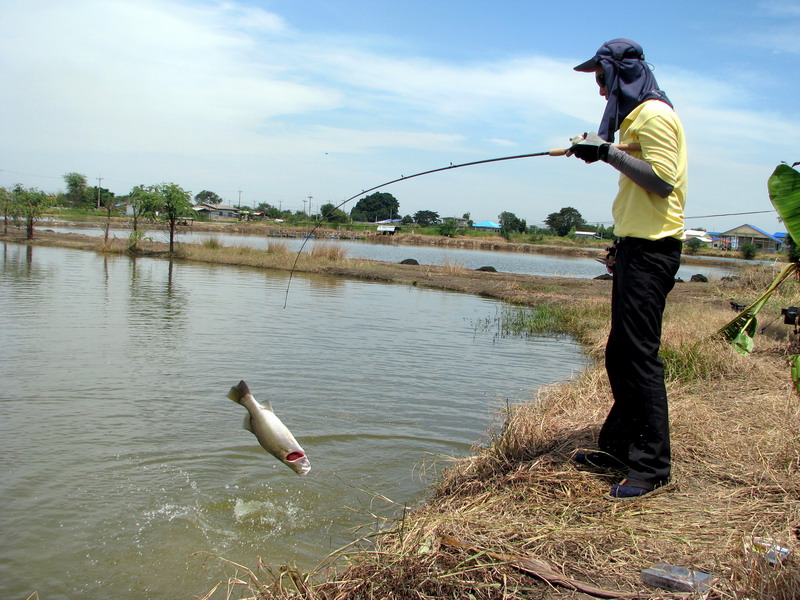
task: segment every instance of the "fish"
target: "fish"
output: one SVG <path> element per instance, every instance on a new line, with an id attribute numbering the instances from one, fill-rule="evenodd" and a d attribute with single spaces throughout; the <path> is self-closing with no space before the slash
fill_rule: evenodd
<path id="1" fill-rule="evenodd" d="M 245 407 L 248 412 L 244 419 L 243 428 L 255 435 L 260 445 L 269 453 L 301 476 L 307 474 L 311 469 L 311 464 L 305 452 L 289 430 L 274 413 L 271 405 L 268 400 L 263 404 L 256 401 L 245 381 L 242 380 L 228 392 L 227 397 L 233 401 Z"/>

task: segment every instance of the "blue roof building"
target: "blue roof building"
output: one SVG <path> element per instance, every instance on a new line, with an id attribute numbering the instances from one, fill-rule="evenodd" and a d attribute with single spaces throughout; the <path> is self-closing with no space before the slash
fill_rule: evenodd
<path id="1" fill-rule="evenodd" d="M 471 228 L 484 231 L 498 231 L 501 229 L 501 225 L 490 220 L 486 220 L 478 223 L 474 223 Z"/>

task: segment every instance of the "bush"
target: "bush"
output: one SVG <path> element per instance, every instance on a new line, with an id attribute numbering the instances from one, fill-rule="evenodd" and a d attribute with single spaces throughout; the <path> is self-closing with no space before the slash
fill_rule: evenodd
<path id="1" fill-rule="evenodd" d="M 740 250 L 742 257 L 746 260 L 750 260 L 754 259 L 757 253 L 757 248 L 754 244 L 750 243 L 746 243 L 741 245 Z"/>
<path id="2" fill-rule="evenodd" d="M 687 254 L 691 255 L 695 255 L 699 249 L 705 246 L 705 244 L 697 238 L 693 238 L 686 243 Z"/>

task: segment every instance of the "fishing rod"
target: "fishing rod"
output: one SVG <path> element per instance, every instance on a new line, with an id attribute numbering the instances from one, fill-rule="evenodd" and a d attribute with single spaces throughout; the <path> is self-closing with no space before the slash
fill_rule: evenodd
<path id="1" fill-rule="evenodd" d="M 565 156 L 571 150 L 567 148 L 557 148 L 541 152 L 493 158 L 469 162 L 437 168 L 416 173 L 408 176 L 404 176 L 385 182 L 362 191 L 348 198 L 337 205 L 330 211 L 331 213 L 351 201 L 363 195 L 389 185 L 414 178 L 439 172 L 483 164 L 542 156 Z M 300 256 L 308 240 L 312 237 L 314 232 L 325 222 L 325 215 L 322 219 L 309 231 L 296 254 L 289 276 L 285 295 L 284 310 L 288 302 L 288 295 L 294 272 Z M 615 145 L 618 149 L 628 152 L 641 150 L 641 146 L 637 143 Z"/>

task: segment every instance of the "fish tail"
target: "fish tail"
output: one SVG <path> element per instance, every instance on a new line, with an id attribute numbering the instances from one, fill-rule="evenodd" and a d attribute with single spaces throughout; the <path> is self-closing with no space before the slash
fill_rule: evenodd
<path id="1" fill-rule="evenodd" d="M 241 404 L 241 401 L 244 396 L 251 393 L 245 381 L 241 380 L 238 385 L 231 387 L 230 391 L 228 392 L 227 397 L 233 401 Z"/>

